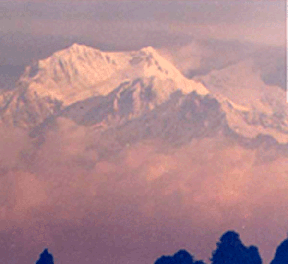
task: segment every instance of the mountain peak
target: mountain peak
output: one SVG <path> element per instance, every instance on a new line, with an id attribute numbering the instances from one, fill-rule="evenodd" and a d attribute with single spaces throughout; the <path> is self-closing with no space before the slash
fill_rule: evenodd
<path id="1" fill-rule="evenodd" d="M 151 46 L 146 46 L 148 47 L 143 47 L 140 51 L 147 53 L 154 54 L 158 54 L 158 53 L 155 48 L 154 48 Z"/>
<path id="2" fill-rule="evenodd" d="M 125 80 L 133 80 L 141 78 L 148 79 L 153 78 L 157 84 L 155 87 L 160 94 L 165 94 L 164 98 L 168 98 L 170 93 L 176 90 L 181 90 L 184 94 L 195 90 L 200 94 L 207 94 L 208 92 L 203 86 L 185 78 L 173 64 L 164 58 L 151 46 L 145 47 L 137 51 L 125 52 L 104 52 L 94 48 L 76 43 L 66 49 L 55 52 L 52 56 L 38 62 L 34 70 L 28 67 L 26 73 L 22 76 L 22 80 L 26 82 L 30 89 L 34 90 L 38 94 L 42 96 L 48 96 L 61 101 L 66 105 L 92 96 L 103 95 L 107 95 Z"/>
<path id="3" fill-rule="evenodd" d="M 101 53 L 101 51 L 93 47 L 88 46 L 76 43 L 73 44 L 67 48 L 56 52 L 51 56 L 62 56 L 66 54 L 71 54 L 69 55 L 77 54 L 92 53 L 90 52 L 97 53 Z"/>
<path id="4" fill-rule="evenodd" d="M 87 46 L 76 43 L 73 44 L 69 47 L 66 49 L 69 51 L 71 51 L 79 53 L 81 50 L 89 48 Z"/>
<path id="5" fill-rule="evenodd" d="M 85 45 L 82 45 L 78 43 L 74 42 L 76 43 L 73 43 L 70 47 L 69 45 L 68 49 L 77 49 L 84 46 Z"/>
<path id="6" fill-rule="evenodd" d="M 69 47 L 72 48 L 76 48 L 85 46 L 86 47 L 85 45 L 82 45 L 75 42 L 76 43 L 74 43 Z"/>

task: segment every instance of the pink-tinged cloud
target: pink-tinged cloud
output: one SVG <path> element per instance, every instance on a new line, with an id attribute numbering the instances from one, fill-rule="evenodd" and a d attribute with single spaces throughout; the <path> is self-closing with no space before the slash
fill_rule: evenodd
<path id="1" fill-rule="evenodd" d="M 127 145 L 126 149 L 117 154 L 98 161 L 97 148 L 92 149 L 94 133 L 85 127 L 77 127 L 73 122 L 62 119 L 58 123 L 58 128 L 47 133 L 45 143 L 32 151 L 29 139 L 23 137 L 20 145 L 10 145 L 17 139 L 17 135 L 4 138 L 7 144 L 3 152 L 7 151 L 25 154 L 34 153 L 28 161 L 16 155 L 1 163 L 10 170 L 1 177 L 2 192 L 0 226 L 2 232 L 12 232 L 16 228 L 23 230 L 23 234 L 14 240 L 16 247 L 20 245 L 29 251 L 33 248 L 39 251 L 44 244 L 49 245 L 59 261 L 69 261 L 73 264 L 81 259 L 97 257 L 100 263 L 111 263 L 118 257 L 124 261 L 137 259 L 144 255 L 151 262 L 161 255 L 184 247 L 199 258 L 208 258 L 215 247 L 216 240 L 227 229 L 236 229 L 245 243 L 258 245 L 263 258 L 271 258 L 276 245 L 285 236 L 287 204 L 287 158 L 279 156 L 276 160 L 266 163 L 257 163 L 259 155 L 256 150 L 246 149 L 234 144 L 213 139 L 194 140 L 189 144 L 180 148 L 173 149 L 160 140 L 144 141 L 134 145 Z M 266 238 L 262 234 L 268 226 L 271 231 Z M 111 252 L 111 260 L 107 260 L 107 252 Z M 73 249 L 78 256 L 72 257 Z M 18 252 L 20 260 L 24 256 Z M 25 240 L 30 242 L 23 244 Z"/>

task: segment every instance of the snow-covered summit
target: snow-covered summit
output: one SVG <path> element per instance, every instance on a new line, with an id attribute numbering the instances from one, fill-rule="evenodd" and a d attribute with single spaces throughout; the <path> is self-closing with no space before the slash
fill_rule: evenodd
<path id="1" fill-rule="evenodd" d="M 32 90 L 40 96 L 47 96 L 55 98 L 61 101 L 66 105 L 96 95 L 106 95 L 109 93 L 124 81 L 142 78 L 155 78 L 156 82 L 163 82 L 170 83 L 170 85 L 159 85 L 153 88 L 158 89 L 160 95 L 163 93 L 168 95 L 172 92 L 179 89 L 186 93 L 190 92 L 194 90 L 200 94 L 207 94 L 208 92 L 203 85 L 194 81 L 186 79 L 171 63 L 159 55 L 157 51 L 152 47 L 146 47 L 137 51 L 125 52 L 103 52 L 94 48 L 81 45 L 75 43 L 66 49 L 56 52 L 49 57 L 39 61 L 33 66 L 27 67 L 25 74 L 21 78 L 28 86 Z"/>
<path id="2" fill-rule="evenodd" d="M 157 127 L 158 131 L 162 131 L 161 123 L 165 129 L 169 120 L 172 130 L 179 125 L 178 119 L 185 120 L 190 124 L 186 127 L 188 135 L 192 130 L 199 136 L 205 129 L 213 134 L 213 127 L 216 121 L 226 129 L 226 125 L 234 132 L 246 138 L 255 138 L 259 135 L 270 135 L 279 142 L 288 143 L 288 114 L 285 98 L 285 92 L 278 87 L 267 86 L 262 80 L 260 75 L 250 61 L 243 61 L 219 70 L 215 70 L 204 76 L 199 76 L 193 80 L 185 78 L 181 73 L 171 62 L 164 58 L 152 47 L 145 47 L 139 50 L 127 52 L 105 52 L 85 45 L 73 44 L 72 46 L 54 53 L 49 57 L 27 67 L 25 72 L 19 80 L 19 87 L 14 91 L 0 93 L 0 117 L 3 122 L 25 127 L 32 127 L 44 121 L 48 117 L 65 116 L 74 120 L 80 124 L 93 125 L 104 127 L 117 126 L 126 122 L 138 119 L 139 131 L 144 127 L 143 123 L 150 115 L 152 127 Z"/>

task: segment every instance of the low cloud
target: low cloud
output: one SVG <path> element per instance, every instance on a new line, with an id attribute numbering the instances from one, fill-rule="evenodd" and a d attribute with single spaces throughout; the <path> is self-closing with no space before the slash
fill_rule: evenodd
<path id="1" fill-rule="evenodd" d="M 194 140 L 189 144 L 176 149 L 158 139 L 141 142 L 128 146 L 117 154 L 98 160 L 97 149 L 91 148 L 95 134 L 90 128 L 77 126 L 71 121 L 60 119 L 57 127 L 46 133 L 46 140 L 41 146 L 34 149 L 33 159 L 24 160 L 18 155 L 10 155 L 6 173 L 1 176 L 2 195 L 1 206 L 1 230 L 9 233 L 18 228 L 26 230 L 22 237 L 14 240 L 15 245 L 21 244 L 22 238 L 32 241 L 25 246 L 28 251 L 30 247 L 38 248 L 44 242 L 57 245 L 54 251 L 60 260 L 74 263 L 85 257 L 90 258 L 98 256 L 99 263 L 104 263 L 107 250 L 113 251 L 112 256 L 121 258 L 126 261 L 138 259 L 141 250 L 151 262 L 162 254 L 184 247 L 201 258 L 207 259 L 214 248 L 216 240 L 225 230 L 234 229 L 240 232 L 245 243 L 258 245 L 263 258 L 272 258 L 275 247 L 285 234 L 286 223 L 285 216 L 287 201 L 287 158 L 280 156 L 274 161 L 255 164 L 259 154 L 254 150 L 246 149 L 226 141 L 211 139 Z M 6 150 L 25 153 L 29 148 L 31 154 L 31 139 L 22 137 L 22 145 L 8 145 L 18 139 L 17 133 L 8 139 Z M 74 247 L 78 248 L 78 260 L 66 256 L 64 252 L 68 252 Z M 271 230 L 268 237 L 263 237 L 262 233 L 265 226 Z M 93 252 L 87 253 L 87 246 L 92 243 Z M 73 230 L 74 238 L 67 231 L 67 225 Z M 171 242 L 165 244 L 160 241 L 164 238 Z M 92 238 L 99 234 L 97 243 Z"/>

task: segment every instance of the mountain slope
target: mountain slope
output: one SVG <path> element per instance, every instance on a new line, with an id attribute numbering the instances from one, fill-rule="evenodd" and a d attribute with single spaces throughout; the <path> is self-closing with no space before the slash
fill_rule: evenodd
<path id="1" fill-rule="evenodd" d="M 26 73 L 22 76 L 21 81 L 26 83 L 31 90 L 42 96 L 49 96 L 61 101 L 66 105 L 97 95 L 106 95 L 124 81 L 131 80 L 138 78 L 145 78 L 154 77 L 157 81 L 157 91 L 160 101 L 165 100 L 171 91 L 179 89 L 186 92 L 190 92 L 194 90 L 202 94 L 207 94 L 208 92 L 202 85 L 191 80 L 186 79 L 172 64 L 163 58 L 151 47 L 144 48 L 139 51 L 131 52 L 102 52 L 99 50 L 81 45 L 75 44 L 67 49 L 55 53 L 50 57 L 40 61 L 33 66 L 26 69 Z M 167 81 L 174 84 L 167 85 Z"/>
<path id="2" fill-rule="evenodd" d="M 252 139 L 262 135 L 273 137 L 280 143 L 288 143 L 288 112 L 282 99 L 284 91 L 276 86 L 267 86 L 262 80 L 259 73 L 250 61 L 244 61 L 190 80 L 186 78 L 168 61 L 160 56 L 154 48 L 148 47 L 132 52 L 105 52 L 86 46 L 75 44 L 68 48 L 57 52 L 50 57 L 39 61 L 35 64 L 26 68 L 25 72 L 20 79 L 16 90 L 2 93 L 0 97 L 1 122 L 31 128 L 35 131 L 43 131 L 39 127 L 45 127 L 48 116 L 50 121 L 59 117 L 69 118 L 79 125 L 103 131 L 117 130 L 119 141 L 130 141 L 129 137 L 140 140 L 148 136 L 161 137 L 168 141 L 181 142 L 188 142 L 192 137 L 227 135 L 227 131 L 242 138 Z M 109 141 L 114 140 L 109 136 Z"/>
<path id="3" fill-rule="evenodd" d="M 274 137 L 279 142 L 284 143 L 288 141 L 288 112 L 285 91 L 277 86 L 270 86 L 264 83 L 261 77 L 261 72 L 255 66 L 251 60 L 246 60 L 219 70 L 215 70 L 205 76 L 196 77 L 195 80 L 202 82 L 217 99 L 222 104 L 222 108 L 226 113 L 229 125 L 235 131 L 248 138 L 255 137 L 259 134 L 270 135 Z"/>
<path id="4" fill-rule="evenodd" d="M 43 122 L 47 117 L 56 114 L 61 108 L 61 102 L 57 100 L 50 97 L 41 97 L 29 89 L 28 87 L 22 86 L 15 90 L 9 91 L 3 91 L 0 95 L 0 123 L 12 126 L 20 127 L 25 128 L 32 128 Z"/>

